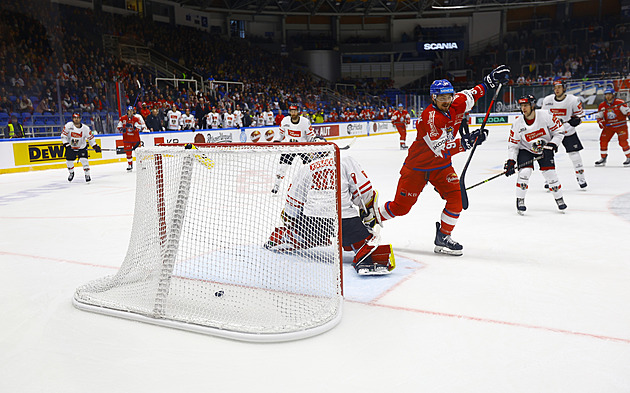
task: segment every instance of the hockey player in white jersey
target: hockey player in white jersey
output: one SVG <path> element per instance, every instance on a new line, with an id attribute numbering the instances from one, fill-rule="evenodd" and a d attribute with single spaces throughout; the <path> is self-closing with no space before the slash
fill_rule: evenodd
<path id="1" fill-rule="evenodd" d="M 278 139 L 273 142 L 314 142 L 316 135 L 309 120 L 299 114 L 299 109 L 295 104 L 289 107 L 289 116 L 282 119 L 279 129 Z M 280 158 L 280 162 L 272 192 L 272 193 L 277 194 L 281 183 L 289 167 L 297 154 L 282 154 Z M 302 154 L 299 155 L 305 165 L 309 158 Z"/>
<path id="2" fill-rule="evenodd" d="M 231 109 L 232 108 L 228 108 L 226 112 L 223 115 L 223 128 L 235 128 L 236 126 L 236 118 L 234 114 Z"/>
<path id="3" fill-rule="evenodd" d="M 579 152 L 583 147 L 576 131 L 575 127 L 581 123 L 581 117 L 584 113 L 580 100 L 572 94 L 567 94 L 565 82 L 560 79 L 553 82 L 554 94 L 549 95 L 544 98 L 542 107 L 555 115 L 563 124 L 565 134 L 562 143 L 572 162 L 575 170 L 577 180 L 581 189 L 587 187 L 587 183 L 585 179 L 583 162 Z"/>
<path id="4" fill-rule="evenodd" d="M 263 124 L 259 124 L 259 126 L 273 126 L 274 124 L 274 115 L 270 108 L 266 107 L 268 108 L 266 110 L 262 112 L 261 116 L 263 120 Z"/>
<path id="5" fill-rule="evenodd" d="M 236 108 L 233 113 L 234 117 L 234 127 L 238 128 L 242 128 L 243 126 L 243 117 L 244 115 L 240 107 L 240 105 L 236 105 Z"/>
<path id="6" fill-rule="evenodd" d="M 194 130 L 195 128 L 195 118 L 191 113 L 190 108 L 186 107 L 185 112 L 181 117 L 180 120 L 180 129 L 185 130 Z"/>
<path id="7" fill-rule="evenodd" d="M 221 127 L 221 117 L 220 113 L 217 112 L 217 108 L 213 107 L 211 112 L 207 114 L 206 120 L 206 124 L 209 130 L 210 129 L 217 129 Z"/>
<path id="8" fill-rule="evenodd" d="M 85 176 L 86 183 L 91 181 L 87 150 L 88 144 L 92 146 L 97 153 L 101 152 L 100 146 L 96 144 L 94 136 L 90 128 L 86 125 L 81 123 L 81 116 L 79 112 L 72 115 L 72 121 L 65 124 L 61 134 L 61 140 L 65 149 L 65 155 L 67 167 L 69 172 L 68 181 L 72 181 L 74 177 L 74 162 L 78 157 L 83 167 Z"/>
<path id="9" fill-rule="evenodd" d="M 330 237 L 335 234 L 334 219 L 334 209 L 321 200 L 331 200 L 319 197 L 319 193 L 335 193 L 334 173 L 336 173 L 335 158 L 328 156 L 324 156 L 309 163 L 298 171 L 288 190 L 285 207 L 282 213 L 283 226 L 275 228 L 264 247 L 273 251 L 289 251 L 330 245 Z M 381 275 L 388 274 L 395 268 L 395 261 L 391 245 L 379 245 L 380 237 L 378 233 L 380 226 L 376 221 L 374 206 L 378 195 L 367 176 L 356 160 L 350 157 L 342 157 L 340 170 L 342 231 L 341 240 L 344 250 L 354 252 L 353 265 L 359 275 Z"/>
<path id="10" fill-rule="evenodd" d="M 178 109 L 176 105 L 172 104 L 172 109 L 167 112 L 167 130 L 179 130 L 181 129 L 181 125 L 180 121 L 182 114 Z"/>
<path id="11" fill-rule="evenodd" d="M 532 95 L 525 95 L 518 100 L 521 109 L 522 115 L 517 117 L 510 131 L 508 142 L 508 158 L 504 167 L 507 176 L 513 175 L 518 167 L 518 176 L 516 184 L 516 202 L 517 212 L 522 215 L 527 209 L 524 202 L 528 187 L 529 180 L 534 168 L 533 161 L 538 160 L 539 166 L 559 209 L 563 211 L 567 207 L 564 201 L 560 183 L 555 168 L 554 154 L 557 150 L 564 136 L 562 123 L 550 112 L 543 110 L 536 111 L 536 98 Z"/>

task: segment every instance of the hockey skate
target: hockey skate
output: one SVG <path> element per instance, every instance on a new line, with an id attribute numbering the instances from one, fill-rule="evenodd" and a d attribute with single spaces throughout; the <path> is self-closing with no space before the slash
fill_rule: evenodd
<path id="1" fill-rule="evenodd" d="M 402 143 L 400 145 L 400 150 L 407 150 L 408 148 L 408 146 L 406 144 Z"/>
<path id="2" fill-rule="evenodd" d="M 126 170 L 128 171 L 132 171 L 133 167 L 133 164 L 132 163 L 128 163 L 128 166 Z"/>
<path id="3" fill-rule="evenodd" d="M 517 213 L 520 215 L 524 215 L 525 210 L 526 212 L 526 207 L 524 203 L 524 198 L 518 198 L 516 199 L 516 203 Z"/>
<path id="4" fill-rule="evenodd" d="M 292 251 L 296 251 L 295 240 L 290 231 L 285 227 L 277 227 L 270 236 L 269 240 L 264 244 L 264 248 L 275 252 Z"/>
<path id="5" fill-rule="evenodd" d="M 463 246 L 453 240 L 450 235 L 443 234 L 440 230 L 440 223 L 436 221 L 436 234 L 434 243 L 435 245 L 434 252 L 439 253 L 456 256 L 460 256 L 463 255 Z"/>
<path id="6" fill-rule="evenodd" d="M 87 172 L 85 175 L 85 179 L 86 183 L 91 181 L 91 178 L 89 174 Z"/>
<path id="7" fill-rule="evenodd" d="M 70 172 L 68 177 L 68 181 L 71 182 L 73 180 L 74 176 L 74 172 Z"/>
<path id="8" fill-rule="evenodd" d="M 271 191 L 273 195 L 274 194 L 277 194 L 279 190 L 279 184 L 274 184 L 274 185 Z"/>
<path id="9" fill-rule="evenodd" d="M 583 169 L 579 169 L 581 170 L 576 171 L 576 178 L 579 185 L 581 189 L 583 189 L 587 187 L 587 182 L 586 182 Z"/>
<path id="10" fill-rule="evenodd" d="M 623 162 L 623 166 L 626 167 L 630 167 L 630 157 L 626 157 L 628 158 Z"/>
<path id="11" fill-rule="evenodd" d="M 599 167 L 601 166 L 605 166 L 606 164 L 607 157 L 603 157 L 599 160 L 595 162 L 595 166 Z"/>
<path id="12" fill-rule="evenodd" d="M 567 206 L 564 201 L 562 197 L 555 199 L 556 202 L 559 210 L 563 211 L 564 210 L 568 207 Z"/>

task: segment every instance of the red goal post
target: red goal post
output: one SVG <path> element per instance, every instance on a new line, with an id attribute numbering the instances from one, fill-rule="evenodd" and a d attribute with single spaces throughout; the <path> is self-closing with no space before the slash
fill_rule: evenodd
<path id="1" fill-rule="evenodd" d="M 331 329 L 341 320 L 343 302 L 340 197 L 340 156 L 338 147 L 332 143 L 236 143 L 232 144 L 195 144 L 191 150 L 180 144 L 137 149 L 136 198 L 133 227 L 126 257 L 118 273 L 85 284 L 76 290 L 72 303 L 80 309 L 165 326 L 246 341 L 285 341 L 309 337 Z M 304 225 L 299 232 L 305 241 L 290 250 L 274 250 L 264 247 L 275 228 L 298 224 L 283 222 L 281 217 L 286 205 L 289 186 L 293 187 L 291 200 L 316 201 L 327 225 Z M 335 179 L 327 179 L 328 189 L 296 188 L 292 181 L 308 172 L 310 164 L 321 157 L 333 158 L 336 170 L 327 172 Z M 294 156 L 294 161 L 287 172 L 279 194 L 272 194 L 271 190 L 282 155 Z M 309 242 L 309 237 L 326 241 Z"/>

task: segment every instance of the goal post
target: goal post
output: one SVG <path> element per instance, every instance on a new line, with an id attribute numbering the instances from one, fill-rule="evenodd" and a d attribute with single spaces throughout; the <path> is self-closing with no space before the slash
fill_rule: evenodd
<path id="1" fill-rule="evenodd" d="M 343 302 L 340 197 L 340 151 L 333 143 L 298 143 L 264 144 L 244 143 L 240 144 L 198 144 L 192 149 L 172 145 L 137 149 L 136 196 L 133 224 L 126 257 L 117 273 L 79 286 L 74 295 L 73 304 L 79 309 L 170 327 L 245 341 L 288 341 L 312 336 L 329 330 L 341 320 Z M 268 248 L 269 237 L 279 229 L 290 229 L 299 222 L 311 224 L 299 224 L 300 241 L 287 248 Z M 314 200 L 319 207 L 303 213 L 323 216 L 304 220 L 287 220 L 282 211 Z M 301 188 L 296 185 L 309 176 L 317 162 L 323 160 L 336 169 L 316 173 L 325 173 L 326 179 L 318 179 Z M 282 157 L 294 157 L 277 195 L 271 192 Z"/>

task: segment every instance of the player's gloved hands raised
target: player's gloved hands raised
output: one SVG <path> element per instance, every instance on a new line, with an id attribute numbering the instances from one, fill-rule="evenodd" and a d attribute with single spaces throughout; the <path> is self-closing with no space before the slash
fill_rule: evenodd
<path id="1" fill-rule="evenodd" d="M 477 129 L 468 134 L 461 137 L 462 142 L 462 147 L 467 150 L 473 147 L 476 141 L 476 145 L 481 145 L 486 139 L 487 133 L 488 135 L 488 130 L 484 129 Z"/>
<path id="2" fill-rule="evenodd" d="M 510 160 L 507 160 L 504 166 L 504 169 L 506 177 L 509 176 L 513 175 L 515 173 L 516 161 L 512 159 L 508 159 Z"/>
<path id="3" fill-rule="evenodd" d="M 559 152 L 558 151 L 558 147 L 555 143 L 551 142 L 549 142 L 542 148 L 547 150 L 551 150 L 555 153 Z"/>
<path id="4" fill-rule="evenodd" d="M 101 147 L 97 144 L 96 143 L 93 147 L 93 149 L 96 151 L 94 152 L 101 153 L 102 151 Z"/>
<path id="5" fill-rule="evenodd" d="M 510 77 L 510 68 L 505 65 L 500 65 L 483 78 L 484 84 L 490 88 L 494 89 L 500 84 L 505 84 L 509 81 Z"/>
<path id="6" fill-rule="evenodd" d="M 578 125 L 581 123 L 581 119 L 578 117 L 571 117 L 571 118 L 568 122 L 569 125 L 573 127 L 579 126 Z"/>

